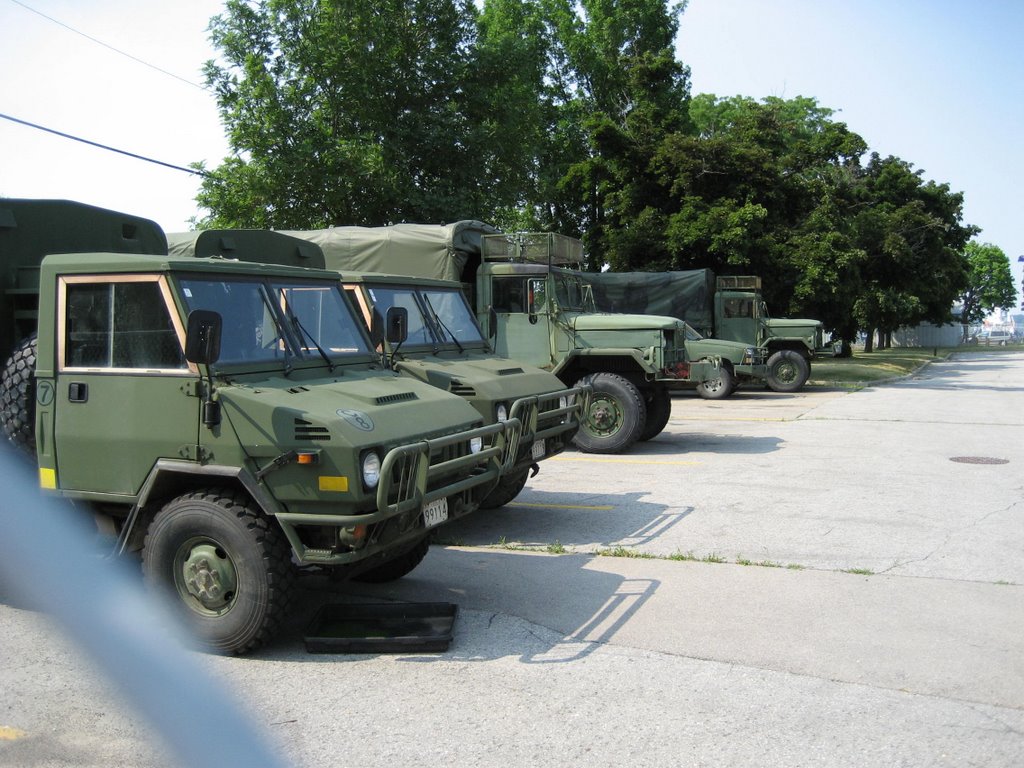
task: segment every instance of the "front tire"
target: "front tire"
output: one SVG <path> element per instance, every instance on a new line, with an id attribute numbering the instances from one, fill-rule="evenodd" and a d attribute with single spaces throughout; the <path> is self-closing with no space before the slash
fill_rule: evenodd
<path id="1" fill-rule="evenodd" d="M 626 450 L 640 438 L 647 418 L 646 407 L 643 397 L 637 387 L 624 377 L 609 373 L 597 373 L 582 377 L 576 385 L 590 385 L 592 389 L 589 408 L 585 414 L 581 426 L 573 441 L 580 451 L 592 453 L 617 453 Z"/>
<path id="2" fill-rule="evenodd" d="M 698 383 L 696 390 L 700 397 L 706 399 L 717 400 L 729 397 L 736 388 L 735 378 L 732 372 L 727 366 L 723 364 L 718 368 L 718 375 L 716 378 Z"/>
<path id="3" fill-rule="evenodd" d="M 510 476 L 503 476 L 496 487 L 488 494 L 480 504 L 480 509 L 494 509 L 502 506 L 510 502 L 522 491 L 526 484 L 529 476 L 529 468 L 518 474 Z"/>
<path id="4" fill-rule="evenodd" d="M 767 383 L 770 389 L 777 392 L 794 392 L 803 387 L 809 377 L 810 367 L 803 355 L 793 350 L 781 350 L 771 355 L 768 361 Z"/>
<path id="5" fill-rule="evenodd" d="M 217 488 L 201 490 L 173 499 L 158 512 L 148 529 L 142 554 L 143 571 L 149 585 L 169 590 L 180 613 L 201 643 L 211 650 L 239 654 L 251 651 L 268 641 L 279 628 L 284 618 L 292 586 L 291 550 L 276 524 L 265 516 L 244 493 L 230 489 Z"/>
<path id="6" fill-rule="evenodd" d="M 430 537 L 429 533 L 416 543 L 412 548 L 401 555 L 380 565 L 352 577 L 354 581 L 368 583 L 385 583 L 399 579 L 411 572 L 422 562 L 428 552 Z"/>

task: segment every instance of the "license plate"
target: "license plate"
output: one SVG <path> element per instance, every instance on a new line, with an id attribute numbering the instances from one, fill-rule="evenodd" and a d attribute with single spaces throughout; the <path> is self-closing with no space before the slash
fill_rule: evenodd
<path id="1" fill-rule="evenodd" d="M 532 459 L 542 459 L 545 455 L 545 443 L 543 439 L 535 441 L 532 445 Z"/>
<path id="2" fill-rule="evenodd" d="M 423 508 L 423 514 L 424 524 L 427 529 L 438 525 L 444 522 L 448 519 L 448 508 L 447 499 L 443 497 L 442 498 L 426 503 Z"/>

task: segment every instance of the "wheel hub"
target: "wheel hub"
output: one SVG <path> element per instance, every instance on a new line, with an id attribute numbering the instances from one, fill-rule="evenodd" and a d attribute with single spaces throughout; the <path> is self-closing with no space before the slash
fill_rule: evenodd
<path id="1" fill-rule="evenodd" d="M 615 401 L 604 398 L 592 400 L 588 421 L 596 434 L 609 434 L 617 429 L 620 418 L 620 412 Z"/>
<path id="2" fill-rule="evenodd" d="M 225 552 L 210 541 L 194 544 L 186 549 L 181 565 L 179 588 L 196 600 L 204 609 L 215 612 L 226 608 L 233 600 L 237 586 L 237 578 L 233 564 Z"/>

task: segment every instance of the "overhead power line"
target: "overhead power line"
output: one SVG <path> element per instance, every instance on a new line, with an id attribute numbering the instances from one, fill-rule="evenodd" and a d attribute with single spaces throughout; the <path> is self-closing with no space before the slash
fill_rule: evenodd
<path id="1" fill-rule="evenodd" d="M 76 136 L 0 113 L 0 118 L 19 124 L 102 149 L 120 154 L 136 159 L 199 176 L 206 177 L 210 175 L 206 172 L 196 169 L 176 165 L 113 147 Z"/>
<path id="2" fill-rule="evenodd" d="M 138 63 L 203 91 L 210 91 L 207 87 L 200 85 L 178 75 L 154 65 L 70 26 L 18 0 L 10 1 L 43 18 L 114 52 Z"/>

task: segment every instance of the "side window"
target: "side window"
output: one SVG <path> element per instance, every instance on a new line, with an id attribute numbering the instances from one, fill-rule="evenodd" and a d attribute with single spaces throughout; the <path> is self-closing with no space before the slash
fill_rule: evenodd
<path id="1" fill-rule="evenodd" d="M 753 317 L 753 302 L 749 299 L 734 298 L 732 299 L 726 299 L 723 305 L 723 313 L 726 318 Z"/>
<path id="2" fill-rule="evenodd" d="M 163 370 L 187 369 L 179 338 L 167 309 L 159 284 L 155 280 L 99 283 L 70 283 L 66 285 L 64 321 L 63 367 Z"/>
<path id="3" fill-rule="evenodd" d="M 492 305 L 495 311 L 505 313 L 520 313 L 528 311 L 527 302 L 526 279 L 519 277 L 494 277 L 492 281 Z"/>

